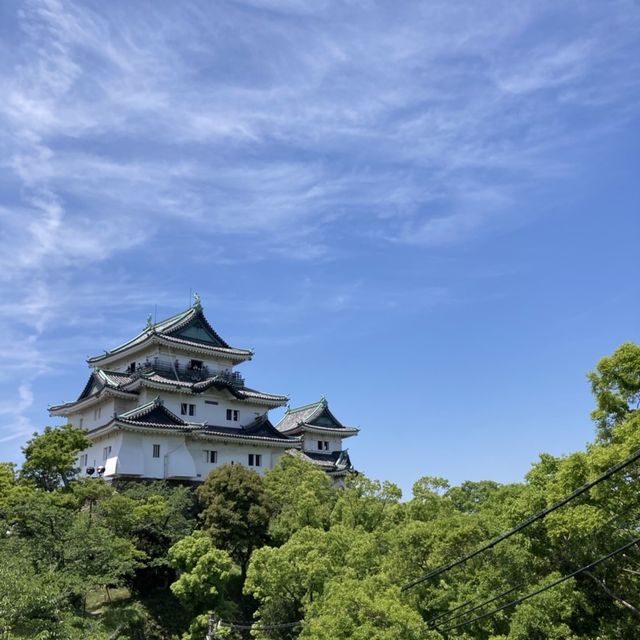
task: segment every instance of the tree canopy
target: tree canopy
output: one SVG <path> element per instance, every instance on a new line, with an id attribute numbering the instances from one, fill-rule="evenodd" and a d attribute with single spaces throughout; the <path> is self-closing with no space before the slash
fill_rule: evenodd
<path id="1" fill-rule="evenodd" d="M 261 477 L 255 472 L 241 465 L 224 465 L 210 473 L 206 480 L 198 489 L 198 496 L 202 505 L 202 510 L 200 516 L 204 526 L 216 546 L 229 552 L 232 558 L 239 564 L 244 576 L 252 551 L 267 542 L 270 516 L 272 511 L 272 504 Z"/>
<path id="2" fill-rule="evenodd" d="M 598 407 L 593 411 L 592 417 L 596 423 L 600 437 L 607 438 L 612 435 L 612 428 L 624 421 L 633 413 L 640 409 L 640 346 L 633 343 L 624 343 L 611 355 L 601 359 L 594 370 L 587 375 Z"/>
<path id="3" fill-rule="evenodd" d="M 589 373 L 596 403 L 596 439 L 583 450 L 564 456 L 540 455 L 522 482 L 504 485 L 487 479 L 451 486 L 446 479 L 427 475 L 417 480 L 404 502 L 398 486 L 359 474 L 348 477 L 343 488 L 336 488 L 322 470 L 295 455 L 286 455 L 263 477 L 239 465 L 224 465 L 214 470 L 199 489 L 157 482 L 110 485 L 101 479 L 79 478 L 74 474 L 75 454 L 83 442 L 73 428 L 47 429 L 27 444 L 22 468 L 0 463 L 0 637 L 19 639 L 202 640 L 210 612 L 228 622 L 215 634 L 236 639 L 251 637 L 228 621 L 243 621 L 257 640 L 458 640 L 637 640 L 640 621 L 640 548 L 634 543 L 621 553 L 548 589 L 555 582 L 640 536 L 640 463 L 633 463 L 551 513 L 469 560 L 426 580 L 414 580 L 477 549 L 566 496 L 640 450 L 640 348 L 626 343 Z"/>
<path id="4" fill-rule="evenodd" d="M 84 431 L 69 425 L 59 427 L 46 427 L 41 434 L 35 433 L 23 449 L 25 460 L 19 473 L 23 479 L 31 480 L 40 488 L 51 491 L 57 488 L 61 484 L 67 487 L 76 470 L 76 457 L 79 452 L 88 447 L 89 442 Z"/>

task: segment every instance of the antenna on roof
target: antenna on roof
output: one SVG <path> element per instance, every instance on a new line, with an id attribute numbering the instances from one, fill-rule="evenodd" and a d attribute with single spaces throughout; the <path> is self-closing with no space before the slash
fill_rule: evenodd
<path id="1" fill-rule="evenodd" d="M 154 307 L 154 326 L 157 322 L 157 304 L 155 304 Z"/>
<path id="2" fill-rule="evenodd" d="M 192 288 L 190 288 L 189 291 L 189 300 L 188 307 L 189 309 L 192 305 L 193 294 L 192 293 Z"/>

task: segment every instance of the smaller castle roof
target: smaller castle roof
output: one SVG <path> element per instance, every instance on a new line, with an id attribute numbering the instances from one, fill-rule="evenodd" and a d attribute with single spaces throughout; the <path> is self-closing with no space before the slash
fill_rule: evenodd
<path id="1" fill-rule="evenodd" d="M 273 440 L 290 443 L 292 447 L 300 443 L 299 438 L 287 436 L 278 431 L 273 425 L 266 414 L 256 418 L 252 423 L 240 428 L 206 425 L 202 433 L 209 435 L 245 438 L 254 438 L 264 440 Z"/>
<path id="2" fill-rule="evenodd" d="M 346 449 L 341 451 L 327 452 L 321 452 L 294 450 L 290 451 L 289 453 L 300 457 L 318 466 L 331 475 L 341 475 L 354 471 L 350 458 Z"/>
<path id="3" fill-rule="evenodd" d="M 317 402 L 288 410 L 276 427 L 279 431 L 288 435 L 292 435 L 304 432 L 334 434 L 346 437 L 357 434 L 359 430 L 358 428 L 346 426 L 339 421 L 329 409 L 326 399 L 323 397 Z"/>
<path id="4" fill-rule="evenodd" d="M 192 427 L 173 412 L 166 408 L 160 398 L 156 397 L 155 399 L 134 409 L 115 416 L 116 421 L 137 426 L 146 426 L 158 428 L 184 429 L 188 429 Z"/>

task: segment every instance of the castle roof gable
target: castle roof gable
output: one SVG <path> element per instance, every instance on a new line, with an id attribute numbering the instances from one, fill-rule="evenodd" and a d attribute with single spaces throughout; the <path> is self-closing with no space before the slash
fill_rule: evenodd
<path id="1" fill-rule="evenodd" d="M 241 361 L 250 359 L 252 355 L 251 350 L 234 348 L 229 345 L 213 328 L 204 315 L 202 308 L 199 302 L 187 310 L 156 323 L 149 320 L 144 330 L 132 339 L 101 355 L 88 358 L 88 363 L 93 366 L 124 357 L 130 352 L 135 352 L 153 343 L 162 343 L 196 350 L 200 353 L 208 353 L 235 361 Z"/>
<path id="2" fill-rule="evenodd" d="M 339 434 L 348 435 L 352 435 L 358 432 L 357 428 L 346 426 L 337 419 L 329 409 L 326 399 L 323 396 L 318 402 L 287 410 L 281 421 L 275 426 L 279 431 L 289 434 L 298 433 L 304 431 L 310 431 L 320 433 L 324 431 Z"/>
<path id="3" fill-rule="evenodd" d="M 115 416 L 116 421 L 139 425 L 146 425 L 170 427 L 186 427 L 189 425 L 178 416 L 165 407 L 159 397 L 155 397 L 157 398 L 134 409 Z"/>

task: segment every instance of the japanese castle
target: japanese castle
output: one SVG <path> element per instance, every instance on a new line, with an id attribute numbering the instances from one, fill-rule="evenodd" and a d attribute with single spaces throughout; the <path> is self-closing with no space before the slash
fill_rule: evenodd
<path id="1" fill-rule="evenodd" d="M 51 415 L 66 418 L 69 423 L 86 430 L 92 445 L 79 456 L 78 465 L 82 474 L 98 474 L 107 479 L 167 479 L 202 482 L 215 467 L 224 464 L 242 464 L 262 473 L 273 467 L 283 454 L 297 455 L 318 465 L 339 483 L 352 469 L 348 453 L 343 447 L 343 439 L 356 435 L 359 429 L 343 425 L 331 412 L 325 399 L 288 411 L 275 427 L 268 418 L 268 411 L 288 404 L 288 397 L 255 390 L 246 386 L 242 375 L 234 368 L 253 357 L 251 350 L 232 347 L 221 338 L 204 316 L 198 295 L 190 309 L 157 323 L 149 318 L 143 332 L 115 349 L 86 360 L 93 371 L 77 400 L 48 408 Z"/>

